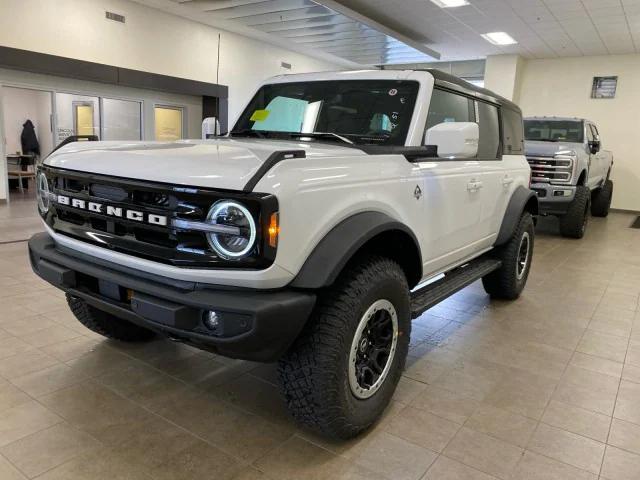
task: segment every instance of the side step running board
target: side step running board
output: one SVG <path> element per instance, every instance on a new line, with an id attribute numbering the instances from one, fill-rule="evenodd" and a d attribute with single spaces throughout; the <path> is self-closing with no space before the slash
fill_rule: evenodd
<path id="1" fill-rule="evenodd" d="M 416 318 L 429 309 L 472 283 L 497 269 L 501 267 L 502 261 L 485 257 L 481 257 L 468 263 L 449 272 L 442 278 L 411 293 L 411 302 L 412 318 Z"/>

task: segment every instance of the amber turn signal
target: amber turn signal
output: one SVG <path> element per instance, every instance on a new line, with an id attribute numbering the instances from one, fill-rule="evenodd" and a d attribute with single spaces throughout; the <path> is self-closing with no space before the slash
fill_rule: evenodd
<path id="1" fill-rule="evenodd" d="M 270 247 L 275 248 L 277 247 L 279 232 L 280 234 L 279 219 L 279 215 L 276 211 L 276 213 L 271 214 L 270 219 L 268 230 L 268 243 Z"/>

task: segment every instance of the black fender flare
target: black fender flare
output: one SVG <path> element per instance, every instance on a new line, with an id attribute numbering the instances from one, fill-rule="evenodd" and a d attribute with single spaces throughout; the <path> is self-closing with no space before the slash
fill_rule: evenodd
<path id="1" fill-rule="evenodd" d="M 538 199 L 536 193 L 528 188 L 519 186 L 514 192 L 510 200 L 504 215 L 502 223 L 496 240 L 493 246 L 498 246 L 507 242 L 512 236 L 524 211 L 528 209 L 527 205 L 531 203 L 535 206 L 528 208 L 533 215 L 538 215 Z"/>
<path id="2" fill-rule="evenodd" d="M 376 236 L 386 232 L 398 231 L 408 235 L 414 242 L 419 259 L 417 267 L 419 269 L 418 282 L 422 274 L 422 261 L 419 243 L 416 236 L 409 227 L 385 214 L 378 212 L 368 211 L 355 214 L 345 219 L 331 229 L 315 247 L 290 285 L 291 287 L 314 289 L 329 286 L 334 282 L 347 263 L 359 249 Z"/>

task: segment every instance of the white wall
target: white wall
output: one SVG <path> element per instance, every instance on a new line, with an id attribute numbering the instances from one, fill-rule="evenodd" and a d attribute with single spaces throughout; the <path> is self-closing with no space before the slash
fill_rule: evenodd
<path id="1" fill-rule="evenodd" d="M 592 120 L 597 124 L 601 134 L 604 148 L 613 151 L 615 164 L 612 177 L 615 183 L 613 208 L 640 211 L 640 55 L 613 55 L 608 56 L 569 58 L 526 61 L 521 73 L 518 102 L 526 115 L 550 115 L 583 117 Z M 616 99 L 590 99 L 593 76 L 619 75 Z"/>
<path id="2" fill-rule="evenodd" d="M 126 0 L 0 0 L 0 45 L 79 59 L 116 66 L 208 82 L 228 85 L 230 98 L 230 121 L 234 120 L 258 84 L 265 78 L 282 73 L 337 70 L 341 67 L 232 33 L 220 30 Z M 126 15 L 126 23 L 122 24 L 104 19 L 106 10 Z M 222 36 L 219 81 L 216 81 L 218 34 Z M 286 70 L 281 67 L 282 61 L 292 64 L 292 70 Z"/>

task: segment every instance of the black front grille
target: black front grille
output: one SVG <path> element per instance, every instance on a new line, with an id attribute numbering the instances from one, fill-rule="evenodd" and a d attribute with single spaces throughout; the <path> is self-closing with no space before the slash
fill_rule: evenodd
<path id="1" fill-rule="evenodd" d="M 45 217 L 47 224 L 58 233 L 116 251 L 159 262 L 186 267 L 249 268 L 262 269 L 271 265 L 276 252 L 263 241 L 257 241 L 252 254 L 240 261 L 230 261 L 220 258 L 211 250 L 204 233 L 179 230 L 171 226 L 172 219 L 182 219 L 204 221 L 212 204 L 221 199 L 238 200 L 248 208 L 257 220 L 259 240 L 263 238 L 262 231 L 268 228 L 269 215 L 277 210 L 277 201 L 272 195 L 233 192 L 180 186 L 98 175 L 48 167 L 42 167 L 49 180 L 50 189 L 57 199 L 59 195 L 80 201 L 98 203 L 104 207 L 109 206 L 126 212 L 131 210 L 144 213 L 146 219 L 150 214 L 167 218 L 167 225 L 155 225 L 146 221 L 142 222 L 76 207 L 55 201 Z"/>

